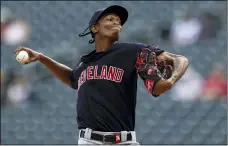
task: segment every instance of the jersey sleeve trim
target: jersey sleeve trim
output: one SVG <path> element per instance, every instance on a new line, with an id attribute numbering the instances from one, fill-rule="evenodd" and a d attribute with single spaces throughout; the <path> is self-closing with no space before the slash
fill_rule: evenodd
<path id="1" fill-rule="evenodd" d="M 74 75 L 74 72 L 76 71 L 72 70 L 70 74 L 71 87 L 76 90 L 77 90 L 78 86 L 77 85 L 77 81 Z"/>

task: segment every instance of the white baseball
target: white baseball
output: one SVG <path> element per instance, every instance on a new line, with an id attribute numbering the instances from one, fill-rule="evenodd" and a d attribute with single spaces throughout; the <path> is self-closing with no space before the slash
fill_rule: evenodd
<path id="1" fill-rule="evenodd" d="M 20 51 L 16 57 L 16 60 L 21 63 L 23 63 L 29 59 L 28 53 L 25 51 Z"/>

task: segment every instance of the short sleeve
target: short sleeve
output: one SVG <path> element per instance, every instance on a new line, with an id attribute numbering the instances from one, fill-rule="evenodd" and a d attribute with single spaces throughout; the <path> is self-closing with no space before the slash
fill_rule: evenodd
<path id="1" fill-rule="evenodd" d="M 77 90 L 78 88 L 78 82 L 80 75 L 80 68 L 79 68 L 81 64 L 80 60 L 79 62 L 74 68 L 71 72 L 70 74 L 70 78 L 71 84 L 73 89 Z"/>
<path id="2" fill-rule="evenodd" d="M 158 56 L 165 51 L 163 50 L 158 47 L 156 47 L 150 46 L 149 48 L 153 51 L 155 52 L 156 56 Z"/>
<path id="3" fill-rule="evenodd" d="M 139 46 L 137 48 L 139 53 L 142 49 L 148 49 L 152 51 L 153 52 L 155 52 L 156 56 L 158 56 L 165 51 L 161 49 L 157 46 L 152 45 L 148 44 L 137 44 Z"/>
<path id="4" fill-rule="evenodd" d="M 150 65 L 153 66 L 153 64 L 142 63 L 145 62 L 143 59 L 147 53 L 153 52 L 158 56 L 165 51 L 163 50 L 158 47 L 150 45 L 141 44 L 137 44 L 137 54 L 144 54 L 144 55 L 138 58 L 138 55 L 136 55 L 137 57 L 135 64 L 138 71 L 139 68 L 146 71 L 147 72 L 148 72 L 146 66 Z M 153 80 L 142 74 L 139 74 L 140 78 L 143 80 L 144 84 L 147 89 L 154 97 L 158 97 L 160 95 L 155 95 L 153 92 L 156 85 L 160 79 L 161 78 L 153 79 Z"/>
<path id="5" fill-rule="evenodd" d="M 73 69 L 70 74 L 70 79 L 72 88 L 76 90 L 77 90 L 78 86 L 78 83 L 77 85 L 79 76 L 77 76 L 76 71 L 76 69 Z"/>

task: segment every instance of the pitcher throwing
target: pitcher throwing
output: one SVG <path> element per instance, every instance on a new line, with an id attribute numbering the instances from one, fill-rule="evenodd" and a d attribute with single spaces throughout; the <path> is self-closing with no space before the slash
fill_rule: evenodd
<path id="1" fill-rule="evenodd" d="M 151 95 L 156 97 L 162 94 L 168 90 L 181 78 L 188 68 L 189 63 L 186 57 L 169 53 L 157 47 L 140 43 L 136 43 L 122 42 L 118 41 L 119 35 L 125 22 L 127 21 L 128 16 L 128 12 L 123 6 L 113 5 L 110 7 L 96 11 L 89 22 L 88 28 L 78 36 L 83 36 L 91 34 L 92 38 L 89 43 L 95 43 L 95 50 L 88 54 L 81 57 L 76 68 L 72 69 L 62 64 L 57 62 L 41 53 L 25 47 L 20 47 L 16 49 L 15 54 L 16 56 L 22 49 L 28 53 L 29 59 L 23 64 L 27 64 L 31 62 L 38 61 L 47 67 L 53 75 L 70 87 L 76 90 L 78 94 L 77 99 L 77 118 L 79 134 L 78 144 L 138 144 L 135 133 L 135 119 L 136 97 L 138 74 L 144 82 L 146 87 Z M 85 33 L 87 29 L 89 32 Z"/>

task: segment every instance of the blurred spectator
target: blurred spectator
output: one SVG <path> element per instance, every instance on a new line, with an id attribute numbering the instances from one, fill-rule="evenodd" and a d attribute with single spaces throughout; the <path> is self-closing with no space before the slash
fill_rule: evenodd
<path id="1" fill-rule="evenodd" d="M 15 76 L 15 75 L 12 69 L 10 69 L 6 71 L 3 73 L 2 71 L 1 78 L 1 105 L 5 105 L 7 102 L 7 93 L 6 95 L 7 89 L 10 83 L 14 80 Z"/>
<path id="2" fill-rule="evenodd" d="M 3 78 L 4 74 L 1 70 L 1 74 L 0 78 L 1 84 L 0 88 L 2 89 L 3 85 Z"/>
<path id="3" fill-rule="evenodd" d="M 27 99 L 31 97 L 31 92 L 29 84 L 26 79 L 22 76 L 20 76 L 16 75 L 14 70 L 12 69 L 10 69 L 3 73 L 2 71 L 1 76 L 1 105 L 14 105 L 18 103 L 20 103 L 27 100 Z"/>
<path id="4" fill-rule="evenodd" d="M 161 39 L 166 42 L 170 40 L 170 29 L 171 25 L 169 21 L 164 21 L 160 23 L 159 23 L 156 29 L 156 31 L 159 31 L 157 32 Z"/>
<path id="5" fill-rule="evenodd" d="M 4 74 L 1 70 L 1 77 L 0 75 L 1 84 L 1 88 L 0 86 L 1 92 L 1 104 L 3 102 L 3 98 L 4 94 L 3 89 L 4 91 Z"/>
<path id="6" fill-rule="evenodd" d="M 29 38 L 29 26 L 27 22 L 21 18 L 14 18 L 11 11 L 7 8 L 1 8 L 1 43 L 3 43 L 7 45 L 20 45 L 26 42 Z"/>
<path id="7" fill-rule="evenodd" d="M 181 14 L 182 16 L 172 23 L 171 30 L 171 35 L 170 35 L 173 45 L 182 47 L 183 46 L 189 45 L 195 43 L 199 39 L 202 27 L 202 25 L 200 21 L 196 18 L 195 17 L 191 17 L 189 13 L 188 12 L 184 12 Z"/>
<path id="8" fill-rule="evenodd" d="M 212 70 L 209 74 L 205 79 L 202 86 L 202 98 L 205 99 L 211 99 L 222 98 L 227 96 L 227 85 L 226 78 L 225 69 L 224 65 L 220 64 L 214 64 L 212 68 Z"/>
<path id="9" fill-rule="evenodd" d="M 178 100 L 187 101 L 197 99 L 199 98 L 201 91 L 201 87 L 203 79 L 199 73 L 191 66 L 189 66 L 188 70 L 186 72 L 183 77 L 179 80 L 173 88 L 172 87 L 171 93 L 174 100 Z"/>
<path id="10" fill-rule="evenodd" d="M 25 77 L 19 76 L 17 76 L 14 81 L 10 83 L 7 89 L 7 102 L 10 104 L 15 104 L 20 103 L 26 100 L 30 97 L 30 87 L 28 83 L 24 78 Z"/>
<path id="11" fill-rule="evenodd" d="M 202 34 L 201 32 L 200 39 L 203 40 L 210 40 L 215 39 L 216 36 L 218 31 L 221 29 L 221 21 L 219 17 L 208 12 L 204 12 L 206 13 L 202 13 L 200 18 L 202 25 Z"/>

